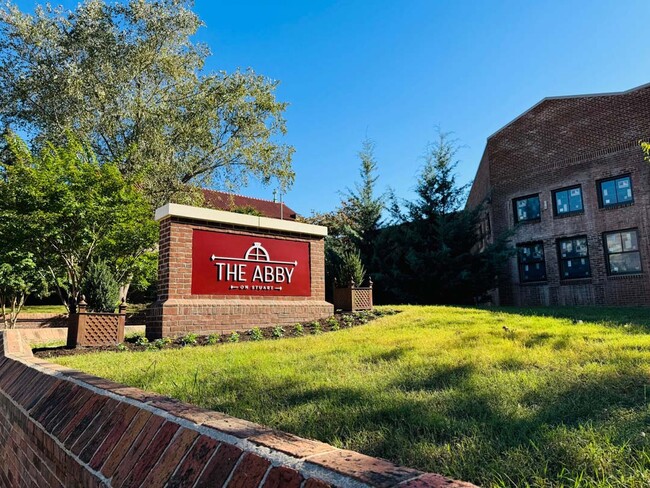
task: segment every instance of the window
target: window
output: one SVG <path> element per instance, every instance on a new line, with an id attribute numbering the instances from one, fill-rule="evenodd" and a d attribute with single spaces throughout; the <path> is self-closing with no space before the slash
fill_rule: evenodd
<path id="1" fill-rule="evenodd" d="M 637 230 L 629 230 L 625 231 L 613 232 L 604 234 L 605 250 L 609 274 L 614 275 L 636 273 L 642 272 L 640 255 L 638 243 L 638 234 Z"/>
<path id="2" fill-rule="evenodd" d="M 553 192 L 553 196 L 554 212 L 556 216 L 568 215 L 574 213 L 583 212 L 583 207 L 582 192 L 580 186 L 573 187 L 560 190 Z"/>
<path id="3" fill-rule="evenodd" d="M 538 194 L 531 196 L 519 198 L 513 200 L 515 218 L 515 222 L 535 221 L 540 219 L 541 216 L 540 211 L 540 202 Z"/>
<path id="4" fill-rule="evenodd" d="M 523 244 L 518 245 L 518 260 L 520 276 L 520 282 L 546 281 L 546 275 L 544 250 L 542 241 L 533 243 Z"/>
<path id="5" fill-rule="evenodd" d="M 625 204 L 629 203 L 633 203 L 633 194 L 632 190 L 631 177 L 629 175 L 601 181 L 598 183 L 599 191 L 600 207 L 607 207 Z"/>
<path id="6" fill-rule="evenodd" d="M 560 267 L 560 279 L 566 279 L 585 278 L 591 276 L 587 240 L 585 236 L 558 240 L 558 244 Z"/>

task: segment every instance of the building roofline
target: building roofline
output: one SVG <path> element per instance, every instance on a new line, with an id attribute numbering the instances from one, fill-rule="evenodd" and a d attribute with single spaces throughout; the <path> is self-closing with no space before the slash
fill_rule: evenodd
<path id="1" fill-rule="evenodd" d="M 488 142 L 493 137 L 543 103 L 551 100 L 598 97 L 607 96 L 625 95 L 645 88 L 650 87 L 650 82 L 627 90 L 615 92 L 607 92 L 587 94 L 565 95 L 545 97 L 520 114 L 487 137 Z"/>

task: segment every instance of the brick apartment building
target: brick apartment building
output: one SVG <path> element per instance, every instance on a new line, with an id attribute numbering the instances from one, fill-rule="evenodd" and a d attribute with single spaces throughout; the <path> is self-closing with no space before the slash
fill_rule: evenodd
<path id="1" fill-rule="evenodd" d="M 489 137 L 467 203 L 472 208 L 485 201 L 485 212 L 481 227 L 482 247 L 507 230 L 513 231 L 510 241 L 517 250 L 516 255 L 506 263 L 493 297 L 497 303 L 523 306 L 548 305 L 650 305 L 650 163 L 645 161 L 638 142 L 650 138 L 650 84 L 626 91 L 615 93 L 546 98 Z"/>

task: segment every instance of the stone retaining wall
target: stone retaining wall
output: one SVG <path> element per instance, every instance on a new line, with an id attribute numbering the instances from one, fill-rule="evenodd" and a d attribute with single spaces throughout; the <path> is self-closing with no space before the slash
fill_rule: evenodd
<path id="1" fill-rule="evenodd" d="M 1 486 L 52 487 L 148 486 L 197 487 L 201 486 L 326 488 L 335 486 L 348 487 L 470 487 L 474 485 L 395 465 L 386 461 L 270 429 L 250 422 L 185 404 L 176 400 L 122 385 L 34 358 L 18 330 L 0 332 L 0 482 Z"/>

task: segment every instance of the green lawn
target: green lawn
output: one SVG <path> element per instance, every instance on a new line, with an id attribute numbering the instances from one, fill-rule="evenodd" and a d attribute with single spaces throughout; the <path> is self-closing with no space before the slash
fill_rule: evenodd
<path id="1" fill-rule="evenodd" d="M 42 313 L 57 313 L 62 314 L 67 313 L 65 306 L 61 305 L 25 305 L 21 311 L 21 314 Z"/>
<path id="2" fill-rule="evenodd" d="M 399 315 L 387 316 L 360 327 L 310 337 L 138 353 L 102 353 L 56 359 L 60 363 L 127 384 L 173 396 L 195 404 L 417 468 L 489 486 L 650 486 L 650 408 L 645 394 L 650 392 L 650 309 L 486 309 L 403 306 Z"/>

